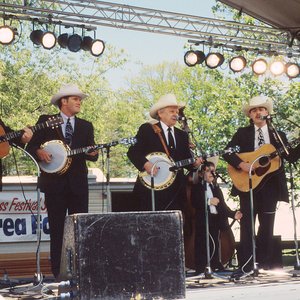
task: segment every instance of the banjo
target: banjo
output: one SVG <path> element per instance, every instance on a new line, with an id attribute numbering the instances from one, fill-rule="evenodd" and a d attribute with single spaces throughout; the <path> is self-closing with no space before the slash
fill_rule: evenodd
<path id="1" fill-rule="evenodd" d="M 168 157 L 166 153 L 160 152 L 152 152 L 146 156 L 147 160 L 156 165 L 157 168 L 159 169 L 157 173 L 153 178 L 154 182 L 153 190 L 163 190 L 169 187 L 173 183 L 175 179 L 177 174 L 177 170 L 186 166 L 193 164 L 196 160 L 195 158 L 191 158 L 182 160 L 175 162 L 172 158 Z M 144 171 L 140 171 L 138 176 L 142 184 L 147 188 L 152 189 L 151 180 L 151 175 Z M 205 155 L 204 158 L 214 157 L 215 156 L 219 156 L 227 153 L 231 154 L 239 151 L 239 147 L 238 146 L 221 151 L 215 151 Z"/>
<path id="2" fill-rule="evenodd" d="M 74 149 L 70 149 L 68 145 L 66 145 L 63 141 L 59 140 L 53 140 L 46 142 L 42 145 L 41 144 L 41 149 L 46 150 L 51 156 L 51 160 L 49 164 L 43 161 L 39 162 L 40 169 L 45 172 L 51 174 L 56 174 L 61 175 L 65 173 L 68 169 L 71 164 L 72 160 L 72 156 L 78 155 L 79 154 L 91 152 L 99 149 L 108 148 L 114 146 L 118 144 L 130 145 L 136 143 L 136 138 L 126 138 L 119 140 L 104 144 L 99 144 L 78 148 Z"/>

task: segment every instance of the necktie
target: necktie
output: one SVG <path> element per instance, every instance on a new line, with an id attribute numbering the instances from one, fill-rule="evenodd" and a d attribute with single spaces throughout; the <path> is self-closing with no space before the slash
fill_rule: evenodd
<path id="1" fill-rule="evenodd" d="M 69 117 L 66 124 L 65 133 L 65 141 L 67 145 L 71 145 L 73 133 L 73 129 L 70 121 L 70 119 Z"/>
<path id="2" fill-rule="evenodd" d="M 175 142 L 173 136 L 171 132 L 172 129 L 169 126 L 168 131 L 168 143 L 169 149 L 171 153 L 175 150 Z"/>
<path id="3" fill-rule="evenodd" d="M 260 127 L 257 131 L 258 131 L 258 145 L 259 147 L 263 145 L 264 143 L 265 145 L 265 142 L 262 130 Z"/>

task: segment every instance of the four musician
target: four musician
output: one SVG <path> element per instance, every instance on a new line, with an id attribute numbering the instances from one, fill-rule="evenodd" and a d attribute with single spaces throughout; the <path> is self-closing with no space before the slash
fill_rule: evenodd
<path id="1" fill-rule="evenodd" d="M 53 274 L 57 279 L 60 269 L 61 250 L 63 238 L 64 222 L 66 214 L 83 213 L 88 213 L 88 170 L 86 164 L 86 160 L 95 161 L 99 158 L 96 150 L 92 152 L 80 154 L 72 157 L 72 162 L 66 171 L 61 175 L 53 173 L 41 172 L 40 185 L 41 191 L 45 193 L 45 201 L 47 208 L 50 231 L 50 244 L 51 266 Z M 73 85 L 64 85 L 52 98 L 50 102 L 60 110 L 59 115 L 63 118 L 64 122 L 59 128 L 48 128 L 42 131 L 36 132 L 27 146 L 27 150 L 38 162 L 41 161 L 49 162 L 55 158 L 51 157 L 50 153 L 43 149 L 42 145 L 49 141 L 56 140 L 65 144 L 72 149 L 95 145 L 93 124 L 76 116 L 80 111 L 82 102 L 87 96 L 79 90 L 77 86 Z M 37 124 L 45 121 L 53 116 L 43 115 L 38 119 Z"/>
<path id="2" fill-rule="evenodd" d="M 198 183 L 193 184 L 191 192 L 191 200 L 196 212 L 195 259 L 196 274 L 203 273 L 208 264 L 215 270 L 223 270 L 219 255 L 219 232 L 228 226 L 228 217 L 240 220 L 241 227 L 240 246 L 238 250 L 239 269 L 232 276 L 239 276 L 253 268 L 251 220 L 252 212 L 254 217 L 258 216 L 259 226 L 256 242 L 258 267 L 271 268 L 273 228 L 277 201 L 288 201 L 288 192 L 284 168 L 283 164 L 258 187 L 254 189 L 254 203 L 253 212 L 251 211 L 249 193 L 240 191 L 233 185 L 232 194 L 240 197 L 240 211 L 232 211 L 226 204 L 221 190 L 217 185 L 214 175 L 215 165 L 200 158 L 194 158 L 191 153 L 188 133 L 175 127 L 180 109 L 185 105 L 178 103 L 175 94 L 165 94 L 150 109 L 151 121 L 141 125 L 136 135 L 136 143 L 130 147 L 127 154 L 129 159 L 139 171 L 151 177 L 151 187 L 145 185 L 140 175 L 136 181 L 133 192 L 140 205 L 138 209 L 143 211 L 178 210 L 183 211 L 187 200 L 187 176 L 185 176 L 183 167 L 174 168 L 174 162 L 189 160 L 190 164 L 184 167 L 191 172 L 198 172 L 200 168 Z M 59 276 L 65 214 L 88 213 L 88 189 L 86 160 L 94 161 L 98 160 L 98 151 L 93 151 L 76 155 L 66 162 L 64 174 L 42 171 L 39 183 L 41 190 L 45 195 L 50 231 L 50 246 L 52 271 L 55 278 Z M 53 147 L 63 145 L 65 151 L 95 145 L 93 124 L 76 116 L 80 112 L 82 100 L 87 97 L 76 85 L 65 85 L 51 98 L 51 103 L 60 109 L 59 115 L 64 120 L 60 128 L 50 128 L 32 133 L 29 129 L 25 128 L 21 143 L 29 142 L 26 149 L 38 162 L 50 163 L 55 159 L 44 147 L 51 141 Z M 250 125 L 237 130 L 226 148 L 239 146 L 241 153 L 252 152 L 267 144 L 273 145 L 276 149 L 288 145 L 284 132 L 275 132 L 268 123 L 269 116 L 273 111 L 273 104 L 271 99 L 259 96 L 251 99 L 243 108 L 243 112 L 250 120 Z M 245 161 L 237 154 L 224 154 L 224 159 L 237 170 L 248 173 L 252 162 Z M 300 158 L 300 145 L 293 149 L 289 149 L 289 153 L 280 153 L 280 157 L 292 162 Z M 175 180 L 170 183 L 165 182 L 166 187 L 159 189 L 156 185 L 159 180 L 170 180 L 160 177 L 161 172 L 176 174 Z M 41 115 L 36 124 L 45 122 L 53 115 Z M 167 162 L 164 170 L 159 164 L 160 158 Z M 157 161 L 149 159 L 155 153 Z M 210 244 L 206 245 L 208 239 Z"/>

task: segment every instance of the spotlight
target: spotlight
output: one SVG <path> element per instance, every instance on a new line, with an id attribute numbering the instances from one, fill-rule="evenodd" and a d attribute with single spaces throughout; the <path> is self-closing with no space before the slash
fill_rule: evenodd
<path id="1" fill-rule="evenodd" d="M 14 41 L 15 37 L 15 34 L 14 29 L 8 26 L 1 26 L 0 29 L 0 43 L 6 45 L 10 44 Z"/>
<path id="2" fill-rule="evenodd" d="M 222 54 L 218 53 L 209 53 L 206 58 L 205 60 L 206 66 L 212 69 L 217 68 L 219 66 L 221 66 L 224 61 L 224 56 Z"/>
<path id="3" fill-rule="evenodd" d="M 77 34 L 72 34 L 74 35 L 69 36 L 67 44 L 68 49 L 72 52 L 78 52 L 81 48 L 82 38 L 81 36 Z"/>
<path id="4" fill-rule="evenodd" d="M 104 52 L 105 46 L 104 42 L 102 40 L 96 39 L 94 41 L 93 39 L 92 45 L 90 51 L 93 56 L 99 56 Z"/>
<path id="5" fill-rule="evenodd" d="M 82 40 L 81 46 L 81 50 L 82 49 L 85 51 L 90 51 L 93 41 L 92 37 L 88 36 L 84 36 Z"/>
<path id="6" fill-rule="evenodd" d="M 287 76 L 292 79 L 293 78 L 295 78 L 299 76 L 300 70 L 298 65 L 294 63 L 287 63 L 285 67 L 286 70 L 285 71 Z"/>
<path id="7" fill-rule="evenodd" d="M 42 40 L 43 36 L 43 34 L 44 34 L 42 30 L 33 30 L 30 35 L 30 38 L 32 42 L 36 45 L 41 45 Z"/>
<path id="8" fill-rule="evenodd" d="M 200 51 L 195 51 L 191 50 L 187 52 L 186 53 L 184 57 L 184 61 L 187 66 L 191 67 L 197 65 L 195 64 L 200 64 L 205 60 L 205 56 L 204 52 Z"/>
<path id="9" fill-rule="evenodd" d="M 246 66 L 247 63 L 245 58 L 242 56 L 238 56 L 234 57 L 230 60 L 229 65 L 230 69 L 234 72 L 239 72 L 243 70 Z"/>
<path id="10" fill-rule="evenodd" d="M 281 61 L 273 61 L 270 66 L 270 70 L 273 75 L 278 76 L 283 74 L 285 70 L 285 66 L 283 62 Z"/>
<path id="11" fill-rule="evenodd" d="M 45 32 L 42 37 L 41 42 L 42 46 L 46 49 L 51 49 L 55 46 L 56 42 L 56 37 L 54 33 L 52 32 Z"/>
<path id="12" fill-rule="evenodd" d="M 67 48 L 69 35 L 66 33 L 62 33 L 64 34 L 60 34 L 58 37 L 57 41 L 61 48 Z"/>
<path id="13" fill-rule="evenodd" d="M 252 71 L 257 75 L 261 75 L 265 73 L 267 69 L 267 64 L 266 60 L 265 60 L 261 58 L 256 60 L 255 60 L 252 65 Z"/>

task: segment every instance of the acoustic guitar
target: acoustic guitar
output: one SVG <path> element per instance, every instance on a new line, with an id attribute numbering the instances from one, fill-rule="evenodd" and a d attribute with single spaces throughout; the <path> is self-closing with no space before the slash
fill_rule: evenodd
<path id="1" fill-rule="evenodd" d="M 4 129 L 1 125 L 0 128 L 0 158 L 3 158 L 8 155 L 10 148 L 9 141 L 13 139 L 17 138 L 23 135 L 24 131 L 23 130 L 13 131 L 7 133 L 6 134 Z M 45 122 L 37 124 L 34 126 L 28 127 L 34 132 L 35 132 L 42 129 L 49 128 L 53 128 L 57 127 L 64 122 L 61 116 L 55 116 L 50 118 Z"/>
<path id="2" fill-rule="evenodd" d="M 260 189 L 266 181 L 278 171 L 282 163 L 280 156 L 283 152 L 283 148 L 276 149 L 272 144 L 264 144 L 259 148 L 252 152 L 239 153 L 237 154 L 242 160 L 251 164 L 256 160 L 257 160 L 254 164 L 251 178 L 252 180 L 252 189 Z M 234 167 L 229 164 L 227 168 L 229 175 L 232 180 L 234 185 L 239 191 L 244 192 L 249 192 L 250 188 L 249 183 L 249 175 L 248 173 Z M 290 147 L 298 141 L 293 141 L 295 142 L 290 143 L 288 147 L 292 148 Z"/>

